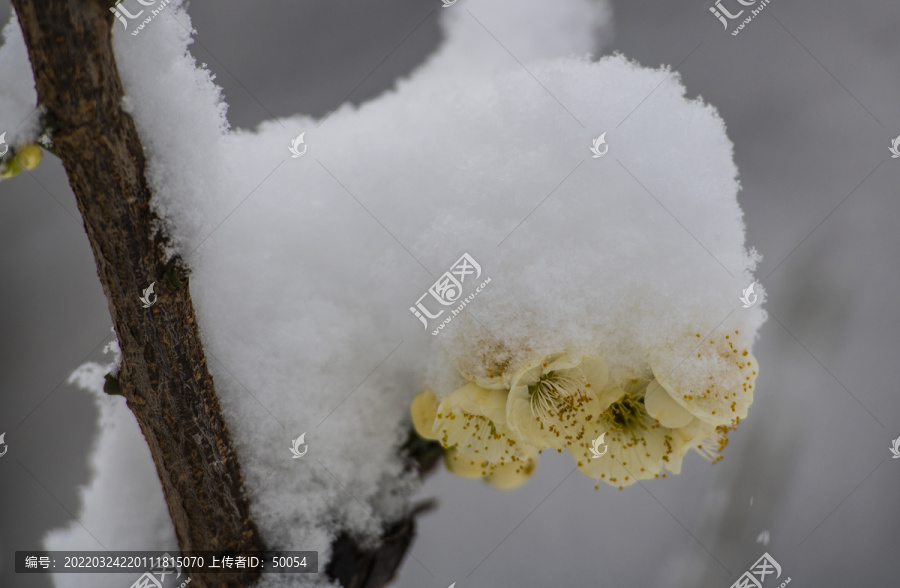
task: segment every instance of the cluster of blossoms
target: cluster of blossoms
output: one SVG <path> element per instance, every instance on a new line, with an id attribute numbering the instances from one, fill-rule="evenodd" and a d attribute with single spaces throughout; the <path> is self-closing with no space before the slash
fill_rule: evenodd
<path id="1" fill-rule="evenodd" d="M 439 441 L 447 450 L 445 462 L 449 470 L 463 477 L 482 478 L 498 488 L 509 489 L 526 482 L 537 466 L 537 455 L 544 449 L 568 450 L 581 473 L 621 489 L 640 480 L 680 473 L 683 457 L 692 447 L 713 462 L 720 460 L 729 433 L 747 413 L 759 367 L 750 351 L 736 344 L 738 331 L 732 335 L 708 339 L 708 345 L 697 333 L 696 356 L 673 362 L 672 355 L 650 355 L 644 370 L 631 376 L 613 378 L 604 359 L 596 354 L 569 351 L 547 355 L 515 366 L 495 361 L 487 377 L 463 376 L 469 381 L 439 402 L 433 390 L 425 390 L 412 401 L 411 411 L 414 427 L 421 437 Z M 593 441 L 602 437 L 608 449 L 598 458 Z"/>

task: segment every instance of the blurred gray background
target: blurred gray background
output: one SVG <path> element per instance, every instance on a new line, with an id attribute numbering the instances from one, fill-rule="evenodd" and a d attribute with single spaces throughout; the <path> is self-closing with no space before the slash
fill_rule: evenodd
<path id="1" fill-rule="evenodd" d="M 749 242 L 765 256 L 757 275 L 768 291 L 770 318 L 754 351 L 763 367 L 751 416 L 732 437 L 723 462 L 710 467 L 696 454 L 686 458 L 682 475 L 599 496 L 576 476 L 567 478 L 569 459 L 543 459 L 534 480 L 513 494 L 502 494 L 442 472 L 428 480 L 419 497 L 438 496 L 441 508 L 421 520 L 417 540 L 395 585 L 402 588 L 524 586 L 659 587 L 728 587 L 767 550 L 799 587 L 892 586 L 899 585 L 900 461 L 892 461 L 888 446 L 900 433 L 900 398 L 897 375 L 900 323 L 896 300 L 900 287 L 900 159 L 891 159 L 888 147 L 900 130 L 900 4 L 890 0 L 862 2 L 775 0 L 735 38 L 708 13 L 709 0 L 613 0 L 615 39 L 597 52 L 619 51 L 647 66 L 677 65 L 690 95 L 699 95 L 719 109 L 734 142 Z M 89 395 L 63 383 L 70 372 L 86 359 L 100 360 L 112 326 L 84 231 L 61 164 L 49 155 L 36 171 L 0 184 L 0 428 L 10 449 L 0 461 L 0 586 L 49 587 L 48 577 L 14 575 L 13 551 L 41 548 L 40 539 L 48 529 L 67 523 L 78 510 L 78 486 L 88 480 L 86 460 L 96 432 L 96 412 Z M 264 119 L 298 112 L 321 116 L 347 100 L 358 103 L 378 94 L 426 58 L 440 41 L 435 0 L 312 0 L 304 2 L 192 0 L 189 11 L 199 34 L 192 53 L 214 71 L 225 94 L 233 127 L 252 128 Z M 0 17 L 5 23 L 11 7 L 0 0 Z M 766 547 L 755 540 L 763 530 L 772 538 Z"/>

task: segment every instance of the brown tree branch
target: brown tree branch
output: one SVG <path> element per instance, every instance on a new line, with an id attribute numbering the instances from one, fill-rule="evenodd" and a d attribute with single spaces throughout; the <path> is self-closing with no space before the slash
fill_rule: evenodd
<path id="1" fill-rule="evenodd" d="M 150 206 L 151 193 L 145 179 L 145 158 L 134 121 L 121 107 L 123 92 L 111 44 L 112 15 L 101 0 L 13 0 L 32 64 L 40 103 L 57 122 L 52 139 L 64 166 L 81 213 L 122 352 L 119 383 L 149 445 L 182 551 L 247 551 L 264 549 L 243 493 L 241 473 L 202 348 L 184 267 L 179 257 L 166 260 L 163 249 L 168 237 L 154 228 L 158 220 Z M 191 574 L 195 586 L 247 586 L 254 581 L 255 573 L 219 575 Z M 158 300 L 149 310 L 142 307 L 140 293 L 156 280 Z"/>

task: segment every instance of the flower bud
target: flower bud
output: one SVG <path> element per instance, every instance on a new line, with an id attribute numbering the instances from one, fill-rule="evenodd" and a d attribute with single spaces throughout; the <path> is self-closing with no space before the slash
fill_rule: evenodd
<path id="1" fill-rule="evenodd" d="M 5 162 L 0 169 L 0 179 L 7 179 L 12 178 L 20 174 L 23 170 L 22 165 L 14 158 Z"/>
<path id="2" fill-rule="evenodd" d="M 43 151 L 39 145 L 35 144 L 29 144 L 17 150 L 14 159 L 21 164 L 24 169 L 29 170 L 34 169 L 41 162 Z"/>

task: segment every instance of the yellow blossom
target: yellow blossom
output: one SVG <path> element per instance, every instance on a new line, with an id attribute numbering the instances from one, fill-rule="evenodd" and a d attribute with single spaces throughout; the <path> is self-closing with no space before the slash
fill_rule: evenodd
<path id="1" fill-rule="evenodd" d="M 506 391 L 498 389 L 488 390 L 471 383 L 456 390 L 446 399 L 438 404 L 435 393 L 429 389 L 416 396 L 411 405 L 410 411 L 415 429 L 420 436 L 429 439 L 439 440 L 446 449 L 445 464 L 448 470 L 464 478 L 482 478 L 491 485 L 501 489 L 509 489 L 519 486 L 528 479 L 536 468 L 536 450 L 516 441 L 504 424 L 505 415 Z"/>
<path id="2" fill-rule="evenodd" d="M 693 448 L 715 464 L 728 442 L 727 435 L 747 413 L 758 369 L 757 362 L 735 334 L 701 341 L 695 357 L 679 358 L 673 349 L 652 348 L 648 364 L 637 369 L 640 376 L 611 378 L 606 364 L 599 356 L 572 351 L 550 354 L 519 365 L 482 358 L 492 368 L 456 390 L 440 403 L 430 389 L 415 397 L 410 409 L 416 431 L 424 438 L 439 440 L 446 449 L 446 469 L 465 478 L 481 478 L 495 487 L 509 489 L 524 483 L 536 469 L 538 449 L 568 449 L 580 471 L 590 477 L 620 488 L 648 479 L 680 473 L 683 456 Z"/>
<path id="3" fill-rule="evenodd" d="M 724 335 L 715 334 L 704 339 L 699 333 L 695 334 L 697 341 L 696 348 L 686 358 L 670 353 L 651 353 L 650 364 L 654 374 L 662 390 L 654 387 L 648 409 L 666 421 L 675 422 L 685 416 L 673 406 L 673 402 L 695 417 L 710 424 L 732 427 L 741 419 L 746 418 L 749 406 L 753 401 L 753 390 L 759 370 L 758 363 L 746 344 L 740 342 L 740 333 L 735 331 Z M 664 389 L 670 399 L 661 395 Z"/>
<path id="4" fill-rule="evenodd" d="M 592 478 L 601 480 L 621 489 L 642 479 L 649 479 L 665 475 L 664 469 L 676 474 L 680 472 L 686 439 L 678 430 L 666 427 L 649 415 L 644 403 L 646 391 L 650 380 L 642 378 L 629 378 L 620 385 L 612 384 L 599 391 L 599 400 L 606 408 L 594 426 L 583 439 L 568 449 L 580 471 Z M 591 449 L 591 441 L 603 435 L 607 450 L 603 456 L 595 458 Z"/>
<path id="5" fill-rule="evenodd" d="M 493 465 L 497 465 L 513 459 L 521 450 L 516 436 L 510 432 L 505 423 L 505 411 L 507 392 L 501 389 L 485 390 L 472 382 L 456 390 L 439 404 L 433 428 L 444 448 L 456 447 L 460 454 L 479 459 Z"/>
<path id="6" fill-rule="evenodd" d="M 530 362 L 521 367 L 512 377 L 506 411 L 507 425 L 527 443 L 539 449 L 551 447 L 561 450 L 584 439 L 586 430 L 592 430 L 603 408 L 596 393 L 606 385 L 608 380 L 608 371 L 605 363 L 599 357 L 570 353 L 559 353 Z"/>

